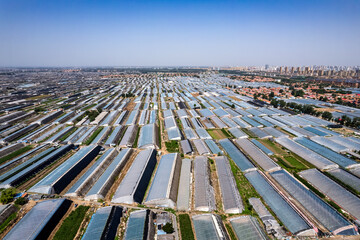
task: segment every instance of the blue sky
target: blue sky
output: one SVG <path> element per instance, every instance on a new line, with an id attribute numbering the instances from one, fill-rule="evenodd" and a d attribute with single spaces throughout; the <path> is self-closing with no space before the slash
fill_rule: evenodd
<path id="1" fill-rule="evenodd" d="M 41 0 L 0 0 L 0 66 L 200 66 L 233 66 L 256 65 L 360 65 L 360 0 L 329 0 L 295 1 L 291 0 L 273 1 L 230 1 L 226 0 L 208 1 L 194 0 L 170 1 L 127 1 Z"/>

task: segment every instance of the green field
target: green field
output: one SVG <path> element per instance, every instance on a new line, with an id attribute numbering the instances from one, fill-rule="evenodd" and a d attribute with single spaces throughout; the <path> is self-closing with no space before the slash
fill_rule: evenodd
<path id="1" fill-rule="evenodd" d="M 17 214 L 16 212 L 12 213 L 0 226 L 0 234 L 4 232 L 4 231 L 12 220 L 16 218 Z"/>
<path id="2" fill-rule="evenodd" d="M 226 223 L 225 226 L 229 235 L 230 239 L 233 240 L 237 240 L 237 238 L 234 232 L 229 223 Z"/>
<path id="3" fill-rule="evenodd" d="M 103 128 L 104 127 L 101 127 L 97 128 L 94 132 L 84 143 L 85 145 L 89 145 L 97 136 L 101 131 Z"/>
<path id="4" fill-rule="evenodd" d="M 5 156 L 0 158 L 0 164 L 7 161 L 20 155 L 28 151 L 34 146 L 31 145 L 27 145 L 29 146 L 26 146 L 11 153 Z"/>
<path id="5" fill-rule="evenodd" d="M 140 128 L 138 128 L 135 138 L 133 146 L 135 149 L 137 146 L 140 132 Z"/>
<path id="6" fill-rule="evenodd" d="M 172 153 L 179 152 L 179 142 L 175 140 L 170 141 L 166 142 L 165 143 L 165 144 L 167 151 Z"/>
<path id="7" fill-rule="evenodd" d="M 70 213 L 70 214 L 63 222 L 59 229 L 56 233 L 53 239 L 55 240 L 59 240 L 74 239 L 79 228 L 85 216 L 85 215 L 89 208 L 88 206 L 80 206 Z"/>
<path id="8" fill-rule="evenodd" d="M 63 141 L 67 138 L 73 133 L 77 130 L 77 127 L 75 127 L 73 128 L 58 140 L 61 142 Z"/>
<path id="9" fill-rule="evenodd" d="M 190 218 L 188 214 L 179 214 L 179 220 L 181 235 L 181 239 L 192 240 L 194 240 L 194 234 L 193 232 Z"/>
<path id="10" fill-rule="evenodd" d="M 212 138 L 215 139 L 223 139 L 231 137 L 228 132 L 225 131 L 227 130 L 221 129 L 207 129 L 207 131 Z"/>
<path id="11" fill-rule="evenodd" d="M 304 170 L 308 168 L 302 163 L 298 160 L 296 159 L 292 156 L 284 156 L 284 158 L 289 164 L 290 162 L 290 165 L 299 170 Z"/>
<path id="12" fill-rule="evenodd" d="M 252 214 L 252 207 L 249 203 L 248 199 L 253 197 L 257 197 L 257 198 L 261 197 L 259 195 L 254 188 L 246 178 L 244 175 L 232 160 L 229 160 L 232 172 L 234 176 L 237 186 L 238 189 L 243 200 L 244 205 L 244 209 L 243 213 L 250 214 Z"/>

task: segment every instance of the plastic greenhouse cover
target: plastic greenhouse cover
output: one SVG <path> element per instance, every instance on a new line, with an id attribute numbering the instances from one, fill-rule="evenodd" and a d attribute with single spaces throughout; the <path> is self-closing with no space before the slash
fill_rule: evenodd
<path id="1" fill-rule="evenodd" d="M 341 228 L 346 227 L 352 225 L 347 220 L 338 213 L 335 209 L 331 207 L 320 198 L 312 192 L 305 187 L 293 177 L 283 170 L 274 172 L 270 175 L 290 194 L 311 214 L 325 227 L 330 231 L 333 232 Z"/>
<path id="2" fill-rule="evenodd" d="M 295 234 L 302 231 L 310 229 L 310 227 L 298 214 L 274 189 L 264 178 L 258 171 L 252 171 L 245 174 L 245 176 L 254 187 L 255 189 L 261 196 L 267 204 L 284 224 L 291 233 Z"/>

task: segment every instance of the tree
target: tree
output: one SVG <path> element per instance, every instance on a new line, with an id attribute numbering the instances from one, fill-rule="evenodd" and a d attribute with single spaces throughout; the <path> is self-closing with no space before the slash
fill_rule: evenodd
<path id="1" fill-rule="evenodd" d="M 19 205 L 23 205 L 27 203 L 28 202 L 26 198 L 20 197 L 16 199 L 15 204 Z"/>
<path id="2" fill-rule="evenodd" d="M 272 92 L 269 94 L 269 98 L 273 98 L 275 96 L 274 92 Z"/>
<path id="3" fill-rule="evenodd" d="M 12 201 L 16 192 L 17 191 L 13 188 L 10 188 L 3 190 L 0 197 L 0 201 L 2 204 L 6 204 Z"/>
<path id="4" fill-rule="evenodd" d="M 286 102 L 284 100 L 280 100 L 279 103 L 280 107 L 282 108 L 286 106 Z"/>
<path id="5" fill-rule="evenodd" d="M 162 228 L 162 230 L 166 232 L 168 234 L 173 233 L 174 231 L 174 229 L 172 223 L 169 223 L 169 222 L 165 224 Z"/>
<path id="6" fill-rule="evenodd" d="M 234 110 L 235 106 L 234 103 L 233 105 L 232 103 L 231 108 L 233 108 Z"/>
<path id="7" fill-rule="evenodd" d="M 324 111 L 321 116 L 323 117 L 321 118 L 323 118 L 330 121 L 333 117 L 332 115 L 333 114 L 327 111 Z"/>

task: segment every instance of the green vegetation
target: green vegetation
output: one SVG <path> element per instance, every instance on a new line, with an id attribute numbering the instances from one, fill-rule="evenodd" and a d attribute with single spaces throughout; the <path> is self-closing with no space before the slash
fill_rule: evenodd
<path id="1" fill-rule="evenodd" d="M 175 140 L 170 140 L 172 141 L 165 142 L 165 145 L 168 152 L 179 152 L 179 142 Z"/>
<path id="2" fill-rule="evenodd" d="M 170 234 L 174 232 L 174 229 L 172 223 L 169 223 L 169 222 L 165 224 L 162 228 L 162 230 L 168 234 Z"/>
<path id="3" fill-rule="evenodd" d="M 231 240 L 237 240 L 237 238 L 234 232 L 233 231 L 233 230 L 228 222 L 227 224 L 226 222 L 225 226 L 229 235 Z"/>
<path id="4" fill-rule="evenodd" d="M 73 133 L 78 129 L 75 127 L 73 128 L 59 139 L 60 142 L 64 141 L 66 139 Z"/>
<path id="5" fill-rule="evenodd" d="M 74 105 L 71 104 L 63 104 L 65 105 L 61 105 L 60 108 L 67 109 L 71 107 L 72 106 Z"/>
<path id="6" fill-rule="evenodd" d="M 224 129 L 206 129 L 210 136 L 214 139 L 222 139 L 231 137 L 229 133 L 225 131 L 222 130 Z"/>
<path id="7" fill-rule="evenodd" d="M 16 213 L 12 213 L 0 226 L 0 234 L 2 234 L 7 227 L 11 221 L 17 217 L 17 213 L 15 212 Z"/>
<path id="8" fill-rule="evenodd" d="M 176 120 L 178 126 L 180 130 L 182 130 L 182 126 L 181 121 L 178 117 Z"/>
<path id="9" fill-rule="evenodd" d="M 53 239 L 55 240 L 59 240 L 74 239 L 79 228 L 85 216 L 85 215 L 89 208 L 88 206 L 79 206 L 78 208 L 71 212 L 69 216 L 65 219 L 59 229 L 56 233 Z"/>
<path id="10" fill-rule="evenodd" d="M 90 119 L 90 122 L 94 121 L 97 116 L 98 116 L 100 112 L 96 110 L 87 110 L 85 113 L 86 116 L 87 114 L 89 121 Z"/>
<path id="11" fill-rule="evenodd" d="M 97 136 L 101 131 L 103 128 L 104 127 L 101 127 L 97 128 L 94 132 L 84 143 L 85 145 L 89 145 Z"/>
<path id="12" fill-rule="evenodd" d="M 233 137 L 228 131 L 223 128 L 221 130 L 224 135 L 228 138 L 229 138 Z"/>
<path id="13" fill-rule="evenodd" d="M 194 240 L 194 234 L 193 232 L 190 218 L 188 214 L 179 214 L 179 220 L 181 235 L 181 239 L 192 240 Z"/>
<path id="14" fill-rule="evenodd" d="M 84 111 L 89 109 L 95 106 L 97 104 L 92 104 L 88 106 L 87 106 L 81 109 L 83 110 L 84 110 Z"/>
<path id="15" fill-rule="evenodd" d="M 260 141 L 263 145 L 276 154 L 286 154 L 286 152 L 277 146 L 275 143 L 268 139 L 259 139 L 259 143 Z"/>
<path id="16" fill-rule="evenodd" d="M 246 128 L 241 128 L 242 131 L 249 136 L 253 138 L 257 138 L 253 133 Z"/>
<path id="17" fill-rule="evenodd" d="M 307 167 L 295 158 L 292 156 L 284 156 L 284 158 L 287 162 L 291 164 L 291 166 L 292 166 L 298 170 L 303 170 L 307 169 Z"/>
<path id="18" fill-rule="evenodd" d="M 161 149 L 161 126 L 159 118 L 158 120 L 158 136 L 159 146 Z"/>
<path id="19" fill-rule="evenodd" d="M 37 113 L 43 112 L 47 111 L 47 109 L 43 107 L 37 107 L 33 110 Z"/>
<path id="20" fill-rule="evenodd" d="M 0 158 L 0 164 L 7 161 L 20 155 L 30 150 L 34 146 L 30 145 L 28 145 L 11 153 L 5 156 Z"/>
<path id="21" fill-rule="evenodd" d="M 17 205 L 23 205 L 27 203 L 28 201 L 26 198 L 20 197 L 16 199 L 14 203 Z"/>
<path id="22" fill-rule="evenodd" d="M 140 132 L 140 128 L 138 128 L 134 142 L 133 147 L 136 148 L 138 143 L 139 136 Z"/>
<path id="23" fill-rule="evenodd" d="M 9 189 L 4 189 L 1 194 L 0 198 L 0 202 L 3 204 L 7 204 L 13 200 L 14 196 L 16 193 L 16 189 L 14 188 L 7 188 Z"/>
<path id="24" fill-rule="evenodd" d="M 259 195 L 241 171 L 231 159 L 230 162 L 229 160 L 231 168 L 233 174 L 240 194 L 243 200 L 244 205 L 244 209 L 243 214 L 248 214 L 253 215 L 252 208 L 248 200 L 250 198 L 255 197 L 259 198 L 260 196 Z"/>

